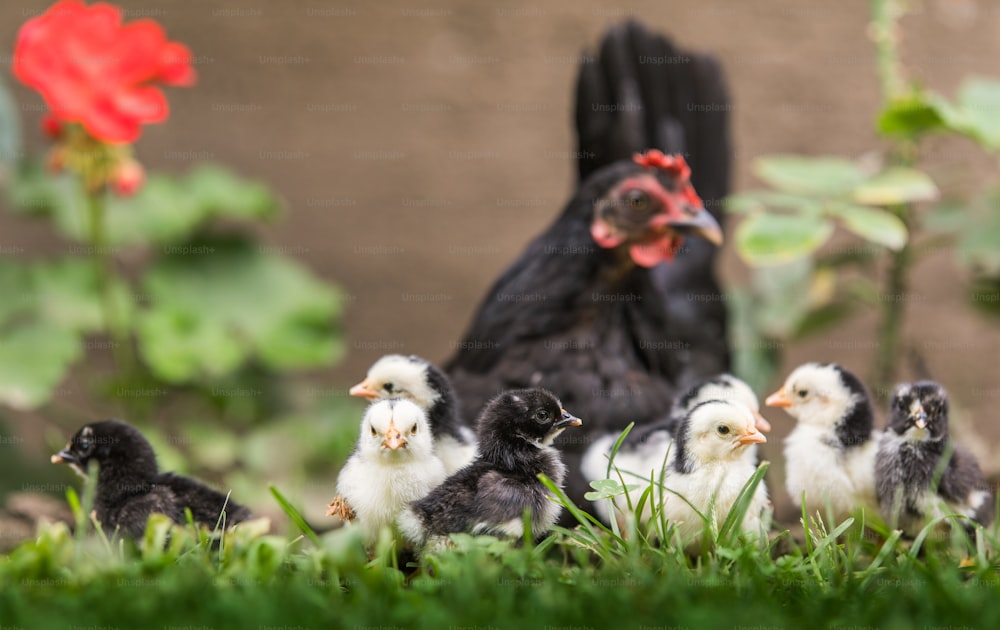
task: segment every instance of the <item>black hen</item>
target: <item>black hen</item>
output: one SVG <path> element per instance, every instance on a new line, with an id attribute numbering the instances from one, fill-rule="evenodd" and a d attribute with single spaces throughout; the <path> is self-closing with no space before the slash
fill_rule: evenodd
<path id="1" fill-rule="evenodd" d="M 718 222 L 706 208 L 719 212 L 719 201 L 728 191 L 729 159 L 726 88 L 714 59 L 677 50 L 662 38 L 631 24 L 610 29 L 605 37 L 599 59 L 580 68 L 577 115 L 581 184 L 558 218 L 498 280 L 483 301 L 457 353 L 446 366 L 467 417 L 475 415 L 486 401 L 505 388 L 543 386 L 555 392 L 567 406 L 589 419 L 585 434 L 568 436 L 560 442 L 570 471 L 566 486 L 571 497 L 580 504 L 588 487 L 579 470 L 581 452 L 599 435 L 623 429 L 629 422 L 644 424 L 668 413 L 676 393 L 704 378 L 729 369 L 725 311 L 712 268 L 721 234 Z M 704 206 L 688 179 L 689 174 L 707 196 Z M 666 156 L 651 147 L 684 156 Z"/>
<path id="2" fill-rule="evenodd" d="M 186 523 L 185 507 L 190 509 L 195 522 L 214 529 L 218 522 L 227 526 L 252 518 L 250 511 L 222 494 L 191 479 L 158 471 L 155 454 L 150 444 L 135 428 L 114 419 L 85 425 L 77 432 L 63 450 L 51 457 L 52 463 L 66 463 L 85 476 L 89 462 L 95 461 L 99 467 L 94 509 L 97 519 L 108 533 L 117 531 L 131 538 L 140 538 L 144 533 L 148 517 L 154 513 L 164 514 L 178 523 Z M 219 519 L 224 510 L 225 519 Z"/>

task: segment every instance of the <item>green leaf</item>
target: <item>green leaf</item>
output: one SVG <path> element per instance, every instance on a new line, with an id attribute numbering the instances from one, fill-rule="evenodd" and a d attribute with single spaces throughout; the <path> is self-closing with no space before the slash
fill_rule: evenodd
<path id="1" fill-rule="evenodd" d="M 906 226 L 899 217 L 883 209 L 847 204 L 837 204 L 832 213 L 841 220 L 845 228 L 869 241 L 886 247 L 893 250 L 900 250 L 908 241 L 908 232 Z"/>
<path id="2" fill-rule="evenodd" d="M 937 100 L 933 96 L 922 93 L 915 93 L 906 97 L 892 101 L 885 107 L 879 115 L 877 124 L 880 132 L 885 135 L 915 138 L 922 134 L 943 129 L 945 125 Z"/>
<path id="3" fill-rule="evenodd" d="M 111 194 L 106 195 L 106 220 L 108 241 L 111 246 L 118 247 L 152 244 L 172 244 L 184 239 L 213 219 L 228 218 L 243 220 L 265 219 L 276 216 L 281 204 L 264 184 L 241 178 L 218 165 L 202 164 L 183 177 L 152 175 L 140 191 L 133 197 L 121 198 Z M 83 193 L 78 182 L 72 176 L 50 174 L 38 163 L 27 165 L 20 169 L 11 186 L 12 205 L 24 213 L 51 215 L 60 233 L 79 242 L 89 242 L 89 228 Z"/>
<path id="4" fill-rule="evenodd" d="M 916 202 L 932 201 L 938 198 L 939 192 L 937 187 L 928 175 L 916 169 L 901 167 L 893 167 L 884 171 L 862 183 L 853 189 L 852 195 L 855 202 L 866 205 L 892 205 Z"/>
<path id="5" fill-rule="evenodd" d="M 833 232 L 833 224 L 825 219 L 808 215 L 797 215 L 756 214 L 748 217 L 739 224 L 735 233 L 737 253 L 750 265 L 776 265 L 812 254 L 827 241 Z"/>
<path id="6" fill-rule="evenodd" d="M 165 249 L 166 254 L 156 261 L 142 282 L 150 299 L 150 308 L 140 316 L 138 334 L 141 352 L 157 375 L 171 382 L 188 382 L 207 376 L 219 377 L 256 358 L 271 368 L 284 369 L 329 365 L 345 351 L 334 327 L 340 304 L 335 290 L 317 279 L 290 259 L 264 251 L 244 239 L 199 239 L 187 245 Z"/>
<path id="7" fill-rule="evenodd" d="M 866 173 L 855 163 L 847 159 L 836 157 L 809 157 L 790 155 L 777 155 L 758 158 L 754 163 L 754 171 L 757 176 L 771 186 L 787 193 L 821 196 L 838 195 L 849 191 L 866 179 Z"/>
<path id="8" fill-rule="evenodd" d="M 976 138 L 987 147 L 994 150 L 1000 150 L 1000 81 L 979 77 L 965 79 L 959 90 L 958 99 L 961 119 L 957 126 Z"/>
<path id="9" fill-rule="evenodd" d="M 725 206 L 727 211 L 736 214 L 750 214 L 772 208 L 779 208 L 807 213 L 818 214 L 822 208 L 821 204 L 814 198 L 805 196 L 765 190 L 757 190 L 731 195 L 725 199 Z"/>
<path id="10" fill-rule="evenodd" d="M 589 482 L 590 486 L 594 488 L 594 492 L 589 492 L 585 494 L 585 498 L 590 501 L 595 501 L 613 498 L 638 489 L 641 485 L 635 484 L 624 485 L 619 481 L 615 479 L 602 479 Z"/>
<path id="11" fill-rule="evenodd" d="M 70 365 L 81 357 L 83 353 L 80 337 L 72 331 L 57 325 L 43 322 L 35 322 L 5 332 L 0 339 L 0 402 L 20 410 L 33 409 L 49 400 L 55 389 L 63 379 Z"/>

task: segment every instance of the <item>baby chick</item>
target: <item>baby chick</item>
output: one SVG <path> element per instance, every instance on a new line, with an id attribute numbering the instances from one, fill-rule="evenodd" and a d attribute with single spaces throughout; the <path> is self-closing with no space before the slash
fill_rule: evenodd
<path id="1" fill-rule="evenodd" d="M 877 510 L 874 477 L 875 458 L 880 434 L 873 430 L 874 416 L 868 392 L 856 376 L 837 364 L 807 363 L 796 368 L 788 377 L 782 387 L 764 401 L 768 406 L 781 407 L 799 422 L 785 440 L 786 474 L 786 487 L 794 504 L 800 507 L 805 494 L 807 511 L 810 515 L 816 510 L 840 523 L 858 508 Z"/>
<path id="2" fill-rule="evenodd" d="M 755 417 L 745 405 L 718 400 L 698 404 L 682 421 L 676 430 L 674 462 L 664 482 L 667 490 L 663 504 L 663 517 L 676 525 L 676 532 L 689 552 L 697 552 L 706 523 L 691 506 L 707 517 L 713 517 L 716 528 L 726 519 L 737 498 L 757 467 L 746 458 L 744 451 L 747 447 L 766 442 L 766 437 L 757 429 Z M 766 532 L 762 532 L 762 514 L 768 504 L 767 492 L 764 483 L 759 483 L 739 527 L 742 532 L 766 541 Z"/>
<path id="3" fill-rule="evenodd" d="M 370 406 L 363 417 L 357 447 L 339 474 L 337 486 L 342 502 L 330 506 L 342 510 L 338 515 L 351 518 L 362 528 L 366 541 L 371 544 L 376 541 L 381 528 L 392 525 L 402 509 L 412 501 L 422 498 L 445 479 L 446 473 L 441 460 L 434 454 L 432 439 L 426 416 L 421 408 L 407 399 L 378 401 Z"/>
<path id="4" fill-rule="evenodd" d="M 97 519 L 108 532 L 116 531 L 131 538 L 140 538 L 144 533 L 147 520 L 151 513 L 163 513 L 178 523 L 186 523 L 185 508 L 189 508 L 196 522 L 214 529 L 217 524 L 228 526 L 252 518 L 250 511 L 221 493 L 188 478 L 158 471 L 155 454 L 150 444 L 135 428 L 116 420 L 108 420 L 84 425 L 62 450 L 51 456 L 52 463 L 65 463 L 85 477 L 89 462 L 96 462 L 99 468 L 94 509 Z"/>
<path id="5" fill-rule="evenodd" d="M 415 403 L 425 411 L 434 440 L 434 450 L 450 474 L 470 463 L 475 455 L 476 446 L 474 432 L 462 422 L 456 397 L 448 377 L 434 365 L 419 356 L 385 355 L 370 367 L 365 379 L 350 389 L 350 394 L 372 400 L 382 400 L 403 398 Z"/>
<path id="6" fill-rule="evenodd" d="M 673 435 L 679 425 L 695 406 L 710 400 L 726 400 L 745 406 L 754 416 L 757 429 L 764 432 L 770 431 L 770 423 L 759 413 L 759 400 L 747 383 L 729 374 L 722 374 L 695 385 L 676 400 L 669 415 L 657 422 L 633 429 L 619 448 L 614 460 L 614 466 L 622 475 L 626 483 L 659 481 L 661 472 L 672 464 L 675 453 L 673 445 Z M 607 478 L 618 480 L 618 474 L 613 468 L 608 475 L 608 456 L 620 434 L 609 434 L 596 441 L 586 452 L 581 467 L 588 482 Z M 613 507 L 611 499 L 602 499 L 595 503 L 597 515 L 608 523 Z M 749 444 L 740 450 L 749 464 L 756 466 L 758 459 L 756 444 Z M 619 509 L 627 505 L 623 497 L 616 500 Z M 648 508 L 641 520 L 646 521 L 649 515 Z M 640 488 L 633 499 L 637 498 Z"/>
<path id="7" fill-rule="evenodd" d="M 555 395 L 541 389 L 506 391 L 489 402 L 477 420 L 479 453 L 473 462 L 450 477 L 427 496 L 411 505 L 400 517 L 399 524 L 405 537 L 419 547 L 432 540 L 439 541 L 454 532 L 519 538 L 522 534 L 524 510 L 530 510 L 532 534 L 536 539 L 545 534 L 558 519 L 562 507 L 548 499 L 549 491 L 537 477 L 543 473 L 561 487 L 567 470 L 552 442 L 566 427 L 582 425 L 581 421 L 564 410 Z"/>
<path id="8" fill-rule="evenodd" d="M 894 392 L 889 412 L 888 429 L 878 451 L 875 473 L 878 502 L 884 518 L 890 525 L 901 528 L 907 536 L 915 537 L 930 519 L 947 514 L 961 514 L 984 526 L 992 522 L 994 514 L 994 498 L 974 456 L 965 449 L 950 442 L 948 426 L 948 394 L 942 386 L 932 381 L 898 385 Z M 946 465 L 941 461 L 952 451 Z"/>

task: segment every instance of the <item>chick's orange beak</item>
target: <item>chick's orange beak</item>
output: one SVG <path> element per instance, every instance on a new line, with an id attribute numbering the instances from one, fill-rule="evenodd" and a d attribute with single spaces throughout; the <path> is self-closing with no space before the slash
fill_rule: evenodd
<path id="1" fill-rule="evenodd" d="M 389 427 L 386 433 L 385 438 L 382 443 L 383 446 L 391 450 L 397 450 L 400 448 L 405 447 L 407 443 L 393 423 L 390 421 Z"/>
<path id="2" fill-rule="evenodd" d="M 364 380 L 350 388 L 349 393 L 352 396 L 362 397 L 370 400 L 378 397 L 378 394 L 368 381 Z"/>
<path id="3" fill-rule="evenodd" d="M 784 387 L 768 397 L 765 401 L 765 405 L 772 407 L 785 408 L 791 407 L 793 405 L 792 401 L 785 395 Z"/>
<path id="4" fill-rule="evenodd" d="M 755 427 L 750 427 L 742 434 L 736 440 L 739 445 L 748 445 L 752 444 L 763 443 L 767 441 L 765 436 Z"/>

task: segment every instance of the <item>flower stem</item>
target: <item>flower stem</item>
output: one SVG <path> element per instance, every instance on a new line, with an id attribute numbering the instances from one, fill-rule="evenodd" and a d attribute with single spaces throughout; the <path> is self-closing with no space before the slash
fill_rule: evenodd
<path id="1" fill-rule="evenodd" d="M 98 282 L 98 288 L 104 323 L 111 341 L 112 354 L 119 379 L 133 373 L 135 366 L 129 334 L 120 312 L 115 303 L 114 282 L 116 275 L 106 236 L 104 190 L 95 190 L 88 185 L 86 195 L 90 233 L 91 257 L 93 261 Z"/>
<path id="2" fill-rule="evenodd" d="M 882 298 L 872 391 L 875 397 L 883 401 L 887 399 L 896 375 L 901 350 L 908 276 L 912 260 L 913 222 L 912 207 L 906 203 L 889 209 L 905 224 L 910 235 L 907 244 L 899 250 L 891 253 Z M 887 104 L 906 95 L 910 88 L 902 68 L 899 51 L 899 20 L 906 12 L 905 2 L 898 0 L 872 0 L 872 19 L 869 33 L 874 42 L 883 103 Z M 917 144 L 909 140 L 897 140 L 889 150 L 889 161 L 896 166 L 911 166 L 916 162 Z"/>

